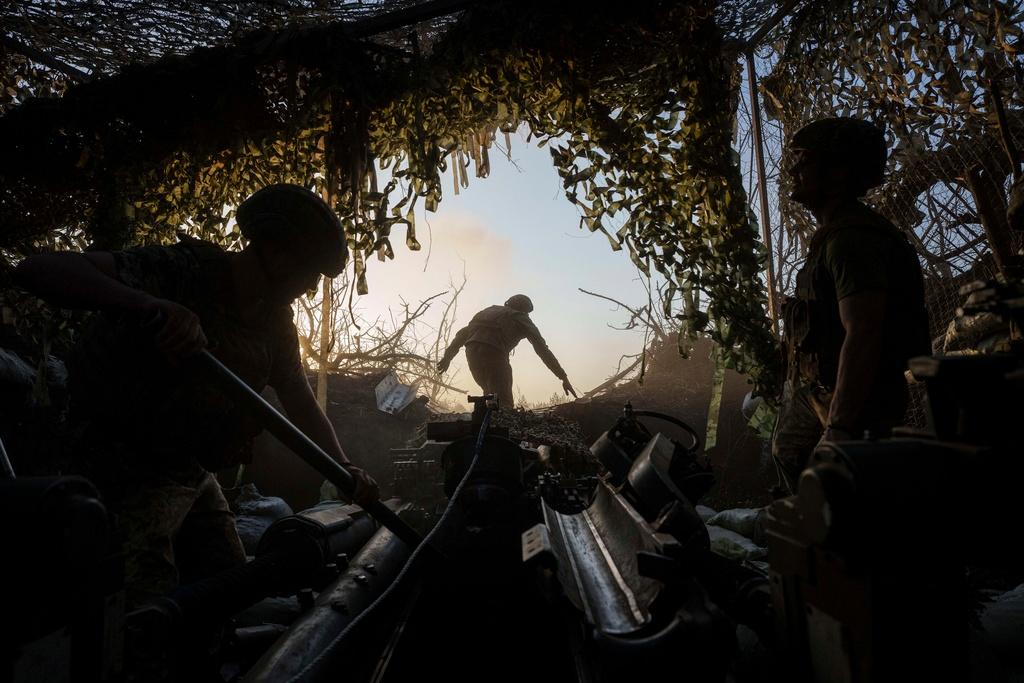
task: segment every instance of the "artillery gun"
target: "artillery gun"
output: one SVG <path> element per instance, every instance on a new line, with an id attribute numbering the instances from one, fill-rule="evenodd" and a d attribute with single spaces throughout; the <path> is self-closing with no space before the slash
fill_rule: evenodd
<path id="1" fill-rule="evenodd" d="M 926 387 L 928 423 L 925 429 L 897 429 L 892 438 L 841 442 L 819 446 L 800 477 L 797 495 L 773 503 L 766 521 L 774 605 L 778 626 L 777 653 L 795 680 L 829 681 L 972 680 L 970 630 L 983 606 L 977 587 L 969 584 L 969 576 L 1007 576 L 1014 586 L 1024 578 L 1024 550 L 1017 541 L 1020 526 L 1019 485 L 1024 471 L 1018 421 L 1024 413 L 1024 353 L 1011 335 L 1010 353 L 968 354 L 911 359 L 910 373 Z M 969 285 L 961 292 L 970 296 L 959 314 L 996 313 L 1020 330 L 1024 300 L 1021 283 L 1002 280 Z"/>
<path id="2" fill-rule="evenodd" d="M 491 428 L 486 398 L 478 398 L 473 420 L 432 423 L 420 448 L 396 450 L 396 488 L 405 499 L 388 501 L 387 507 L 427 533 L 430 556 L 415 550 L 353 505 L 327 504 L 278 521 L 264 534 L 254 559 L 245 566 L 180 588 L 135 612 L 124 614 L 115 569 L 106 588 L 115 608 L 103 613 L 66 612 L 63 624 L 84 624 L 69 631 L 68 653 L 86 650 L 110 656 L 67 667 L 71 680 L 181 680 L 219 671 L 222 679 L 254 681 L 331 680 L 404 681 L 423 677 L 450 680 L 619 680 L 626 675 L 651 676 L 669 670 L 689 670 L 699 680 L 726 680 L 737 619 L 770 629 L 767 580 L 755 570 L 710 554 L 707 533 L 693 506 L 712 483 L 709 468 L 700 461 L 696 436 L 685 445 L 648 430 L 632 407 L 593 447 L 591 463 L 558 471 L 565 458 L 549 449 L 516 443 L 502 428 Z M 18 681 L 38 674 L 48 642 L 31 633 L 7 656 Z M 287 619 L 253 620 L 281 595 L 294 608 Z M 94 492 L 88 497 L 106 531 L 110 527 Z M 103 644 L 82 639 L 97 629 L 113 636 Z M 102 555 L 116 568 L 116 542 Z M 35 529 L 24 538 L 43 537 L 54 530 Z M 38 601 L 23 604 L 27 614 Z M 28 487 L 26 479 L 9 484 Z"/>

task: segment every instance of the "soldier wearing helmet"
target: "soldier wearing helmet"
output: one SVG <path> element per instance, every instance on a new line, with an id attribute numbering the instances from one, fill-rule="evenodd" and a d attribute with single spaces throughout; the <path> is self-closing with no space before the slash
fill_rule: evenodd
<path id="1" fill-rule="evenodd" d="M 82 335 L 70 364 L 71 416 L 78 438 L 78 469 L 96 482 L 126 533 L 126 584 L 129 600 L 136 603 L 169 591 L 177 582 L 211 574 L 246 561 L 233 518 L 213 472 L 250 460 L 252 440 L 263 428 L 184 358 L 206 347 L 256 391 L 272 385 L 291 420 L 337 461 L 349 463 L 330 424 L 316 402 L 300 362 L 298 342 L 290 305 L 297 296 L 315 287 L 320 275 L 336 276 L 343 270 L 347 257 L 344 232 L 338 217 L 317 195 L 299 186 L 279 184 L 258 191 L 239 206 L 236 219 L 249 244 L 239 252 L 228 252 L 211 243 L 187 237 L 172 246 L 151 246 L 116 252 L 58 253 L 28 257 L 16 267 L 16 283 L 59 306 L 100 311 Z M 376 483 L 358 468 L 351 468 L 357 479 L 356 500 L 367 504 L 376 497 Z"/>
<path id="2" fill-rule="evenodd" d="M 513 379 L 509 356 L 518 343 L 524 338 L 529 340 L 537 354 L 548 368 L 562 381 L 562 386 L 566 394 L 576 394 L 563 369 L 529 316 L 533 309 L 532 301 L 526 295 L 518 294 L 509 298 L 504 305 L 491 306 L 477 313 L 467 326 L 458 331 L 439 363 L 438 368 L 441 373 L 446 372 L 452 360 L 465 345 L 467 362 L 474 379 L 485 394 L 495 394 L 501 408 L 512 408 L 514 403 L 512 391 Z"/>
<path id="3" fill-rule="evenodd" d="M 792 181 L 791 198 L 810 210 L 818 222 L 806 261 L 797 278 L 795 295 L 784 306 L 787 380 L 772 447 L 783 489 L 795 492 L 798 475 L 818 442 L 864 438 L 865 433 L 884 437 L 903 419 L 909 396 L 904 375 L 909 357 L 931 353 L 921 270 L 916 253 L 904 234 L 886 219 L 859 200 L 866 192 L 883 181 L 887 152 L 884 133 L 871 123 L 851 118 L 827 118 L 806 125 L 793 136 L 789 147 L 794 161 L 788 171 Z"/>

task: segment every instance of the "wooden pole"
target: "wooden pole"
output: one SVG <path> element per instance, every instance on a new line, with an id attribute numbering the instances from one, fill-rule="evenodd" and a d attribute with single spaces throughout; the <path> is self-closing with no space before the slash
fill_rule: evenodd
<path id="1" fill-rule="evenodd" d="M 775 277 L 766 174 L 765 168 L 760 108 L 756 85 L 756 75 L 752 50 L 745 54 L 747 67 L 749 97 L 751 104 L 751 117 L 753 141 L 758 172 L 758 187 L 760 199 L 762 238 L 767 250 L 767 277 L 768 311 L 773 332 L 777 337 L 779 333 L 775 288 Z"/>
<path id="2" fill-rule="evenodd" d="M 329 350 L 332 330 L 331 325 L 333 286 L 332 278 L 324 275 L 322 279 L 319 357 L 317 372 L 316 400 L 322 411 L 327 415 L 328 364 Z M 335 173 L 333 169 L 336 162 L 336 158 L 332 133 L 326 149 L 326 168 L 327 184 L 323 192 L 323 198 L 329 207 L 334 211 L 335 185 Z M 333 98 L 329 104 L 331 112 L 334 112 Z"/>
<path id="3" fill-rule="evenodd" d="M 332 294 L 332 281 L 331 277 L 323 276 L 322 288 L 321 316 L 319 356 L 316 399 L 320 407 L 326 414 L 327 406 L 328 366 L 327 362 L 330 349 Z"/>
<path id="4" fill-rule="evenodd" d="M 755 49 L 768 34 L 773 29 L 786 18 L 799 2 L 799 0 L 786 0 L 772 16 L 748 38 L 745 44 L 746 50 L 749 54 Z"/>
<path id="5" fill-rule="evenodd" d="M 966 180 L 974 198 L 977 209 L 998 269 L 1005 277 L 1014 277 L 1020 274 L 1019 258 L 1014 251 L 1012 238 L 1006 213 L 1007 209 L 1001 185 L 997 185 L 989 173 L 985 172 L 979 164 L 968 170 Z"/>

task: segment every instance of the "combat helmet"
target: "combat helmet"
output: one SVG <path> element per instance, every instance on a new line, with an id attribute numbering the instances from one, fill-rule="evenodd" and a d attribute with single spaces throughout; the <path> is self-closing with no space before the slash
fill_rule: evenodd
<path id="1" fill-rule="evenodd" d="M 259 190 L 239 205 L 236 216 L 242 235 L 254 243 L 272 243 L 288 248 L 298 248 L 316 271 L 330 277 L 336 277 L 344 270 L 348 255 L 344 229 L 338 216 L 320 196 L 299 185 L 281 183 L 270 185 Z"/>
<path id="2" fill-rule="evenodd" d="M 847 163 L 853 168 L 861 190 L 860 194 L 882 183 L 888 154 L 884 133 L 880 128 L 870 122 L 849 117 L 835 117 L 816 120 L 800 128 L 791 139 L 791 147 L 812 150 L 823 155 L 825 159 L 838 163 Z"/>
<path id="3" fill-rule="evenodd" d="M 534 309 L 533 303 L 529 297 L 523 294 L 516 294 L 509 298 L 504 305 L 520 312 L 529 313 L 533 311 Z"/>

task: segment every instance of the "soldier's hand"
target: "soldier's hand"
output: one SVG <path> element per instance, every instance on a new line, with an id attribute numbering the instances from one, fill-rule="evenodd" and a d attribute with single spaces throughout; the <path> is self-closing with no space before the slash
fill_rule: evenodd
<path id="1" fill-rule="evenodd" d="M 345 463 L 344 466 L 354 478 L 356 484 L 356 488 L 353 497 L 354 502 L 365 509 L 379 498 L 379 487 L 376 481 L 360 467 L 350 463 Z"/>
<path id="2" fill-rule="evenodd" d="M 562 382 L 562 386 L 566 395 L 572 394 L 575 398 L 579 398 L 568 378 L 564 378 Z"/>
<path id="3" fill-rule="evenodd" d="M 154 339 L 158 350 L 171 359 L 179 359 L 193 355 L 207 346 L 208 342 L 197 315 L 189 309 L 177 303 L 164 299 L 154 298 L 146 310 L 146 318 L 151 321 L 154 328 Z"/>
<path id="4" fill-rule="evenodd" d="M 450 364 L 450 359 L 443 359 L 438 363 L 437 367 L 438 373 L 441 374 L 445 373 L 448 369 Z"/>

